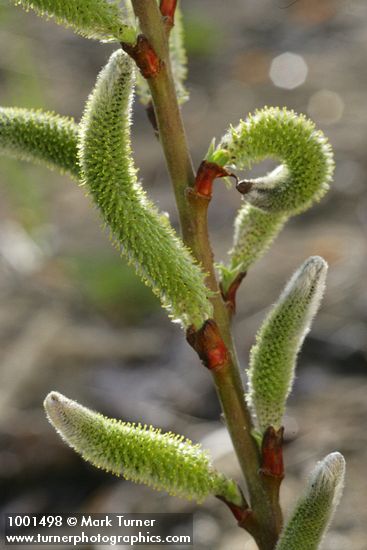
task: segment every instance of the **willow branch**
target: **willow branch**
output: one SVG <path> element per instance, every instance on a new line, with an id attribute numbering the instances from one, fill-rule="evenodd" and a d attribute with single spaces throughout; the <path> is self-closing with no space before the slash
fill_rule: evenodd
<path id="1" fill-rule="evenodd" d="M 213 256 L 209 240 L 207 224 L 207 211 L 209 202 L 195 195 L 195 176 L 182 120 L 170 67 L 167 35 L 160 11 L 156 0 L 132 0 L 134 11 L 139 20 L 141 31 L 160 61 L 159 71 L 147 79 L 153 101 L 160 139 L 174 191 L 178 208 L 184 242 L 189 246 L 207 274 L 207 284 L 213 292 L 214 322 L 218 327 L 221 338 L 229 352 L 220 368 L 211 369 L 217 391 L 231 438 L 242 470 L 246 480 L 254 516 L 257 526 L 255 536 L 261 550 L 272 550 L 276 544 L 277 533 L 271 505 L 267 497 L 266 489 L 259 474 L 260 462 L 260 454 L 256 443 L 251 434 L 252 428 L 251 416 L 244 400 L 244 391 L 231 334 L 229 314 L 221 296 L 213 265 Z"/>

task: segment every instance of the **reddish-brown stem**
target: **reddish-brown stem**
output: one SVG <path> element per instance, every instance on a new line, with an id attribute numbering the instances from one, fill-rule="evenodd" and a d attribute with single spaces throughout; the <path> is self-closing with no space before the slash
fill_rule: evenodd
<path id="1" fill-rule="evenodd" d="M 143 77 L 147 79 L 154 78 L 159 72 L 161 70 L 162 62 L 151 45 L 150 43 L 144 35 L 139 35 L 135 44 L 122 43 L 122 47 L 130 56 L 135 62 Z"/>
<path id="2" fill-rule="evenodd" d="M 174 19 L 175 13 L 177 6 L 177 0 L 161 0 L 160 5 L 160 10 L 162 15 L 166 20 L 166 22 L 169 27 L 173 27 L 174 23 Z"/>
<path id="3" fill-rule="evenodd" d="M 280 488 L 284 475 L 283 450 L 283 445 L 284 427 L 276 431 L 271 425 L 265 432 L 262 440 L 261 459 L 261 465 L 260 474 L 262 475 L 264 484 L 266 486 L 268 495 L 272 504 L 274 517 L 278 532 L 281 530 L 283 522 L 282 512 L 279 501 L 279 496 Z"/>
<path id="4" fill-rule="evenodd" d="M 265 432 L 262 442 L 262 450 L 261 454 L 262 456 L 261 471 L 263 475 L 265 475 L 283 479 L 284 475 L 283 452 L 283 439 L 284 429 L 282 426 L 279 430 L 275 430 L 271 425 Z"/>
<path id="5" fill-rule="evenodd" d="M 242 505 L 237 505 L 233 503 L 228 501 L 222 496 L 217 496 L 218 499 L 225 503 L 233 515 L 237 522 L 238 526 L 244 529 L 251 534 L 252 534 L 256 540 L 256 534 L 258 527 L 257 521 L 255 516 L 253 512 L 246 501 L 242 494 L 243 500 Z"/>
<path id="6" fill-rule="evenodd" d="M 242 272 L 239 272 L 230 285 L 227 291 L 225 293 L 221 287 L 222 296 L 228 307 L 232 316 L 236 311 L 236 298 L 237 292 L 241 284 L 247 273 L 246 271 Z"/>
<path id="7" fill-rule="evenodd" d="M 212 194 L 213 183 L 216 178 L 226 177 L 231 175 L 222 167 L 215 163 L 209 162 L 205 160 L 200 164 L 196 177 L 194 189 L 197 194 L 203 196 L 211 198 Z"/>
<path id="8" fill-rule="evenodd" d="M 188 343 L 195 349 L 204 365 L 210 370 L 219 369 L 229 361 L 229 352 L 222 338 L 217 323 L 211 319 L 206 321 L 202 327 L 197 331 L 192 327 L 188 329 L 187 334 Z"/>

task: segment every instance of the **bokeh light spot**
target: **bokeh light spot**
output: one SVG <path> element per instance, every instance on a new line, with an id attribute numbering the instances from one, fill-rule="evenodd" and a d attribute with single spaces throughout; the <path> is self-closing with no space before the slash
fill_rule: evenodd
<path id="1" fill-rule="evenodd" d="M 306 62 L 302 56 L 290 52 L 286 52 L 272 59 L 270 70 L 270 77 L 273 83 L 278 87 L 286 89 L 293 89 L 298 87 L 304 83 L 307 77 L 308 69 Z"/>
<path id="2" fill-rule="evenodd" d="M 313 94 L 310 99 L 308 105 L 308 113 L 312 119 L 319 123 L 326 124 L 330 124 L 338 122 L 342 117 L 344 110 L 344 102 L 340 95 L 336 92 L 324 89 Z"/>

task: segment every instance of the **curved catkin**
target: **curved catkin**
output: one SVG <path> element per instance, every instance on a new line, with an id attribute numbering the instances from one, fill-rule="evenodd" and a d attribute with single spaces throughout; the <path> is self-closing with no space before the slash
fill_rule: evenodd
<path id="1" fill-rule="evenodd" d="M 254 164 L 267 158 L 279 159 L 282 164 L 266 176 L 248 181 L 252 185 L 244 196 L 245 204 L 240 209 L 235 222 L 235 235 L 229 265 L 222 267 L 222 273 L 226 275 L 222 282 L 223 287 L 229 286 L 238 272 L 244 272 L 264 254 L 290 217 L 307 209 L 327 192 L 333 174 L 334 166 L 332 149 L 321 131 L 316 130 L 315 125 L 303 115 L 299 115 L 289 110 L 270 107 L 259 110 L 235 127 L 230 127 L 216 148 L 212 145 L 208 153 L 207 160 L 239 169 L 249 169 Z"/>
<path id="2" fill-rule="evenodd" d="M 28 11 L 31 9 L 39 15 L 48 18 L 52 18 L 58 23 L 64 26 L 72 28 L 76 32 L 87 38 L 98 39 L 104 41 L 122 41 L 130 43 L 134 42 L 137 34 L 135 29 L 126 25 L 122 18 L 122 14 L 119 8 L 119 2 L 116 0 L 11 0 L 17 5 L 21 6 Z"/>
<path id="3" fill-rule="evenodd" d="M 323 460 L 319 462 L 311 474 L 305 493 L 299 500 L 293 513 L 284 528 L 275 550 L 319 550 L 325 533 L 331 521 L 342 494 L 345 474 L 345 461 L 341 453 L 335 452 L 330 454 Z"/>
<path id="4" fill-rule="evenodd" d="M 160 298 L 164 306 L 170 310 L 174 319 L 181 321 L 184 326 L 194 325 L 197 329 L 211 316 L 212 308 L 208 298 L 209 292 L 204 283 L 204 275 L 189 252 L 175 234 L 166 217 L 159 214 L 153 204 L 148 201 L 141 186 L 137 181 L 136 170 L 133 163 L 130 142 L 130 118 L 133 82 L 132 63 L 128 56 L 121 49 L 112 55 L 107 65 L 99 75 L 96 86 L 89 99 L 81 125 L 79 156 L 85 184 L 101 211 L 104 220 L 111 229 L 114 239 L 142 278 Z"/>
<path id="5" fill-rule="evenodd" d="M 241 497 L 235 482 L 227 478 L 212 467 L 208 455 L 196 445 L 180 436 L 170 433 L 162 433 L 159 429 L 117 421 L 103 416 L 86 408 L 56 392 L 51 392 L 46 398 L 44 404 L 48 418 L 62 438 L 86 460 L 98 467 L 136 482 L 145 484 L 155 489 L 167 491 L 169 494 L 202 502 L 208 495 L 220 495 L 237 504 L 241 503 Z"/>
<path id="6" fill-rule="evenodd" d="M 76 179 L 80 178 L 77 154 L 78 125 L 71 119 L 47 112 L 17 108 L 10 108 L 0 107 L 0 153 L 19 159 L 43 164 L 50 168 L 56 168 L 63 173 L 67 173 Z"/>
<path id="7" fill-rule="evenodd" d="M 250 366 L 248 371 L 249 389 L 246 397 L 249 405 L 255 416 L 258 429 L 263 433 L 270 425 L 279 430 L 281 425 L 287 398 L 292 388 L 297 356 L 305 337 L 309 330 L 312 320 L 318 309 L 324 292 L 327 269 L 327 264 L 322 258 L 315 256 L 308 259 L 294 274 L 286 286 L 278 300 L 263 323 L 256 337 L 256 343 L 253 347 L 250 354 Z"/>
<path id="8" fill-rule="evenodd" d="M 314 202 L 319 200 L 328 190 L 334 168 L 334 164 L 332 150 L 323 133 L 315 128 L 314 123 L 305 117 L 289 110 L 270 107 L 259 110 L 235 127 L 231 127 L 212 154 L 210 160 L 219 164 L 232 166 L 237 169 L 249 169 L 254 164 L 268 158 L 280 160 L 282 164 L 266 176 L 251 180 L 252 186 L 245 198 L 247 202 L 267 212 L 293 215 L 306 209 Z"/>

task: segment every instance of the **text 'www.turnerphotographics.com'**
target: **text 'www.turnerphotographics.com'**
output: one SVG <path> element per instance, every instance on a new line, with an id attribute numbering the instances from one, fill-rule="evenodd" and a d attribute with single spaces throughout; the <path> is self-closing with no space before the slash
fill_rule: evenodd
<path id="1" fill-rule="evenodd" d="M 135 546 L 142 545 L 193 546 L 193 514 L 116 514 L 60 514 L 50 515 L 16 514 L 5 514 L 3 523 L 4 529 L 2 536 L 5 545 L 28 546 L 56 545 L 87 546 L 94 544 L 103 544 L 109 546 Z"/>

